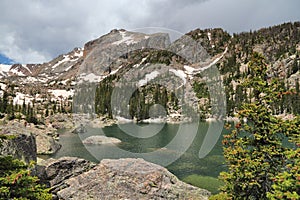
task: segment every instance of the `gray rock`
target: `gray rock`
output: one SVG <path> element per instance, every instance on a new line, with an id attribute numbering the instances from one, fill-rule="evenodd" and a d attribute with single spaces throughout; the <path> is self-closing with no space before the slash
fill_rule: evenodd
<path id="1" fill-rule="evenodd" d="M 80 126 L 76 128 L 72 131 L 70 132 L 77 134 L 83 133 L 87 132 L 87 131 L 83 124 L 80 125 Z"/>
<path id="2" fill-rule="evenodd" d="M 97 75 L 102 75 L 108 70 L 108 66 L 114 61 L 121 56 L 124 56 L 125 54 L 135 50 L 146 48 L 166 49 L 170 44 L 170 40 L 169 35 L 165 33 L 147 34 L 122 30 L 113 30 L 108 34 L 104 35 L 97 39 L 89 42 L 85 44 L 84 49 L 84 61 L 80 68 L 80 74 L 84 73 L 88 74 L 93 73 Z"/>
<path id="3" fill-rule="evenodd" d="M 15 135 L 17 136 L 21 134 L 29 135 L 32 134 L 35 139 L 34 140 L 34 146 L 32 141 L 28 146 L 31 145 L 33 149 L 34 147 L 35 149 L 35 154 L 33 155 L 40 154 L 52 154 L 56 152 L 61 146 L 56 140 L 55 142 L 54 136 L 56 139 L 58 134 L 57 134 L 55 130 L 56 129 L 46 127 L 44 126 L 35 126 L 32 124 L 27 124 L 27 126 L 24 125 L 25 121 L 21 122 L 14 120 L 13 121 L 9 121 L 9 122 L 5 127 L 0 125 L 0 129 L 2 133 Z M 32 154 L 30 150 L 28 154 Z M 24 150 L 22 151 L 26 151 L 26 149 Z M 15 153 L 18 154 L 18 152 Z M 35 160 L 36 162 L 36 157 Z"/>
<path id="4" fill-rule="evenodd" d="M 74 157 L 63 157 L 59 159 L 49 159 L 40 164 L 37 168 L 38 170 L 38 174 L 37 174 L 40 179 L 51 188 L 51 190 L 54 194 L 61 189 L 68 186 L 65 185 L 65 181 L 70 178 L 78 175 L 89 170 L 95 166 L 96 164 L 86 160 Z"/>
<path id="5" fill-rule="evenodd" d="M 12 139 L 0 139 L 0 155 L 5 156 L 12 156 L 15 158 L 22 160 L 27 163 L 30 163 L 30 161 L 35 161 L 37 160 L 36 147 L 36 143 L 35 138 L 32 134 L 28 133 L 24 133 L 20 134 L 16 133 L 9 133 L 11 134 L 6 134 L 13 137 Z M 0 134 L 4 134 L 2 133 L 0 133 Z"/>
<path id="6" fill-rule="evenodd" d="M 60 113 L 48 117 L 48 120 L 47 118 L 46 123 L 50 123 L 53 128 L 58 129 L 70 129 L 74 127 L 72 119 L 68 114 L 64 114 Z"/>
<path id="7" fill-rule="evenodd" d="M 116 144 L 121 143 L 121 140 L 117 139 L 117 138 L 102 136 L 91 136 L 87 138 L 82 141 L 84 145 L 85 144 L 96 144 L 94 145 L 103 144 Z"/>
<path id="8" fill-rule="evenodd" d="M 108 159 L 103 160 L 94 168 L 78 176 L 69 179 L 64 183 L 68 186 L 60 190 L 57 194 L 58 198 L 62 200 L 73 199 L 154 199 L 199 199 L 197 200 L 208 199 L 211 193 L 206 190 L 195 187 L 178 180 L 177 178 L 166 169 L 158 165 L 147 162 L 142 159 L 127 158 L 125 159 L 112 160 Z"/>
<path id="9" fill-rule="evenodd" d="M 205 49 L 201 46 L 200 42 L 198 42 L 193 39 L 190 36 L 184 35 L 170 45 L 169 50 L 170 51 L 186 59 L 191 63 L 199 63 L 205 61 L 209 56 Z"/>
<path id="10" fill-rule="evenodd" d="M 52 154 L 58 151 L 61 147 L 61 145 L 57 142 L 56 142 L 54 138 L 45 134 L 36 134 L 36 140 L 37 150 L 37 154 Z"/>

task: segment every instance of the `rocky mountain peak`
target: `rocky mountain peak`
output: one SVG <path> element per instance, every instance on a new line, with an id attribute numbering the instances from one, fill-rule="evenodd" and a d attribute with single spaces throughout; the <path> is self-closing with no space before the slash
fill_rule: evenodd
<path id="1" fill-rule="evenodd" d="M 132 80 L 141 79 L 136 82 L 139 87 L 145 87 L 140 92 L 146 91 L 156 93 L 164 91 L 163 87 L 151 88 L 146 88 L 146 83 L 150 82 L 165 73 L 172 76 L 169 80 L 177 78 L 181 84 L 177 86 L 190 85 L 189 99 L 195 107 L 200 107 L 205 110 L 205 115 L 211 111 L 208 105 L 203 106 L 201 102 L 208 102 L 208 89 L 206 85 L 207 77 L 201 77 L 201 72 L 215 65 L 219 71 L 225 86 L 232 91 L 227 94 L 229 104 L 228 109 L 231 115 L 235 109 L 234 101 L 239 97 L 234 96 L 240 86 L 238 79 L 249 75 L 248 63 L 254 51 L 262 53 L 267 61 L 270 78 L 277 77 L 292 89 L 299 90 L 300 78 L 299 72 L 300 66 L 300 23 L 295 22 L 262 29 L 257 31 L 253 31 L 231 35 L 222 29 L 218 28 L 201 30 L 197 29 L 190 32 L 171 43 L 168 33 L 160 33 L 148 34 L 129 31 L 122 29 L 115 29 L 100 37 L 85 44 L 83 48 L 76 48 L 70 52 L 59 56 L 51 61 L 42 64 L 28 65 L 17 64 L 13 65 L 0 65 L 0 75 L 2 84 L 12 83 L 18 86 L 20 91 L 15 90 L 18 94 L 18 102 L 23 102 L 24 96 L 28 99 L 35 99 L 32 94 L 54 97 L 49 91 L 59 94 L 69 101 L 69 94 L 73 94 L 74 89 L 82 82 L 102 84 L 103 90 L 107 92 L 107 86 L 115 87 L 115 83 L 122 78 L 128 83 Z M 174 103 L 173 107 L 180 110 L 180 106 Z M 27 97 L 28 92 L 32 93 L 31 98 Z M 172 93 L 164 93 L 166 97 Z M 144 97 L 151 98 L 150 94 Z M 98 105 L 101 109 L 104 105 Z M 197 99 L 193 92 L 197 94 Z M 103 97 L 102 92 L 99 97 Z M 106 112 L 108 108 L 103 108 Z M 86 98 L 83 103 L 86 104 Z"/>
<path id="2" fill-rule="evenodd" d="M 165 47 L 165 46 L 170 44 L 170 40 L 168 34 L 164 33 L 147 34 L 135 32 L 127 31 L 124 29 L 115 29 L 104 35 L 94 40 L 87 42 L 84 46 L 84 54 L 83 52 L 84 59 L 94 48 L 99 47 L 102 49 L 106 49 L 116 45 L 129 46 L 136 44 L 143 43 L 139 46 L 148 46 L 147 43 L 152 46 L 153 45 L 157 45 L 157 47 Z"/>
<path id="3" fill-rule="evenodd" d="M 80 74 L 84 73 L 87 74 L 93 73 L 97 75 L 103 75 L 103 74 L 111 63 L 122 56 L 123 56 L 130 52 L 147 48 L 166 49 L 170 44 L 170 39 L 168 34 L 164 33 L 147 34 L 127 31 L 123 29 L 118 30 L 114 30 L 109 33 L 89 42 L 84 45 L 84 51 L 83 55 L 84 59 L 84 63 L 82 64 Z"/>

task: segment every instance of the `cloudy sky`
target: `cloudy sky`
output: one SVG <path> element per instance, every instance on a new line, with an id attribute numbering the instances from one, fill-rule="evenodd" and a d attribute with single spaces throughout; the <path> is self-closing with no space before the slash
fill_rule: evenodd
<path id="1" fill-rule="evenodd" d="M 65 53 L 71 50 L 75 47 L 81 47 L 89 40 L 97 38 L 115 28 L 123 28 L 129 30 L 145 27 L 161 27 L 175 30 L 184 33 L 197 28 L 211 28 L 220 27 L 231 33 L 253 30 L 264 27 L 292 21 L 300 21 L 300 0 L 51 0 L 47 1 L 39 0 L 0 0 L 0 59 L 1 54 L 20 63 L 38 63 L 48 61 L 60 54 Z"/>

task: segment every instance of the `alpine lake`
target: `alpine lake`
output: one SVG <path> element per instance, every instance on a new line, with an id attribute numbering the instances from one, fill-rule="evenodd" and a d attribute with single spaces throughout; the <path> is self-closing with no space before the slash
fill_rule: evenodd
<path id="1" fill-rule="evenodd" d="M 218 193 L 218 188 L 223 184 L 218 178 L 220 172 L 226 170 L 222 149 L 222 143 L 223 135 L 229 133 L 229 130 L 224 129 L 223 123 L 217 122 L 200 122 L 196 124 L 188 123 L 177 124 L 139 123 L 141 124 L 130 123 L 118 125 L 116 124 L 102 128 L 96 128 L 86 127 L 86 132 L 77 134 L 73 133 L 69 130 L 59 130 L 60 136 L 59 142 L 62 146 L 58 152 L 50 156 L 39 156 L 44 159 L 51 157 L 58 158 L 65 156 L 70 156 L 82 158 L 98 163 L 103 159 L 114 159 L 130 157 L 141 157 L 148 161 L 164 166 L 181 180 L 198 187 L 206 189 L 214 194 Z M 116 144 L 97 144 L 87 145 L 82 142 L 86 137 L 100 135 L 117 138 L 123 142 Z M 151 133 L 139 135 L 141 131 Z M 128 133 L 131 129 L 132 133 Z"/>

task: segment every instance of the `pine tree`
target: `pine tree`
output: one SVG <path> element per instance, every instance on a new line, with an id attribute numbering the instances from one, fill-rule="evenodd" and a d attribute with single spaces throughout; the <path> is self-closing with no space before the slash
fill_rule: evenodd
<path id="1" fill-rule="evenodd" d="M 43 186 L 38 183 L 38 178 L 30 174 L 30 167 L 20 160 L 14 159 L 10 156 L 0 156 L 0 199 L 8 199 L 31 200 L 51 200 L 53 196 L 49 193 L 49 189 L 47 189 Z"/>
<path id="2" fill-rule="evenodd" d="M 8 95 L 7 91 L 4 91 L 3 94 L 1 107 L 0 110 L 1 108 L 0 112 L 6 113 L 7 112 L 7 108 L 9 100 L 8 99 Z"/>
<path id="3" fill-rule="evenodd" d="M 275 116 L 270 103 L 281 95 L 280 85 L 276 79 L 271 80 L 266 80 L 266 74 L 267 66 L 262 56 L 258 53 L 254 53 L 249 64 L 249 68 L 251 71 L 251 76 L 244 80 L 244 86 L 253 89 L 256 97 L 255 101 L 250 103 L 244 103 L 239 111 L 238 116 L 241 122 L 236 124 L 234 129 L 229 135 L 225 135 L 223 140 L 224 150 L 224 155 L 228 168 L 228 172 L 222 172 L 221 177 L 225 184 L 221 190 L 233 199 L 265 199 L 276 196 L 277 192 L 281 190 L 276 177 L 284 176 L 285 174 L 293 171 L 288 169 L 288 163 L 297 168 L 297 164 L 290 158 L 295 157 L 298 151 L 293 148 L 289 148 L 283 145 L 283 138 L 286 137 L 292 140 L 297 146 L 300 142 L 292 138 L 299 130 L 299 122 L 291 121 L 285 121 Z M 298 172 L 288 182 L 283 181 L 286 187 L 284 190 L 291 192 L 293 197 L 289 194 L 281 196 L 285 199 L 294 199 L 299 198 L 299 190 L 295 186 L 287 183 L 299 181 L 300 177 Z"/>
<path id="4" fill-rule="evenodd" d="M 22 106 L 22 111 L 21 111 L 23 115 L 26 115 L 27 114 L 26 111 L 27 110 L 25 100 L 24 98 Z"/>

